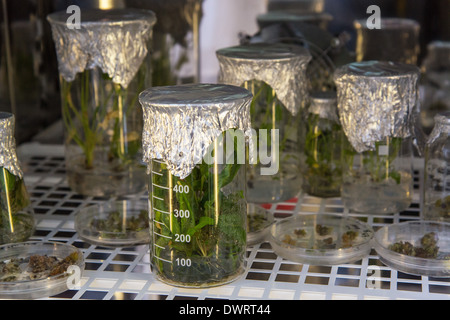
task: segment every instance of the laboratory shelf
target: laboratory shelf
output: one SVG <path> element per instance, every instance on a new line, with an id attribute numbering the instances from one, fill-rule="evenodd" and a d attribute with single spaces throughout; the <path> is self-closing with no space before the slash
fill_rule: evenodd
<path id="1" fill-rule="evenodd" d="M 78 210 L 94 204 L 99 204 L 112 199 L 97 197 L 83 197 L 71 191 L 66 180 L 62 146 L 55 146 L 32 143 L 18 147 L 19 159 L 25 174 L 25 181 L 32 198 L 37 224 L 36 232 L 30 240 L 56 241 L 73 245 L 83 252 L 85 260 L 85 270 L 79 282 L 71 289 L 54 296 L 42 299 L 169 300 L 212 300 L 216 299 L 243 300 L 362 299 L 419 299 L 450 300 L 450 278 L 437 278 L 405 274 L 383 264 L 373 248 L 367 256 L 358 261 L 347 264 L 327 266 L 302 264 L 286 260 L 274 253 L 269 242 L 263 242 L 247 247 L 247 268 L 242 278 L 226 285 L 204 289 L 188 289 L 169 286 L 157 280 L 150 269 L 148 244 L 119 248 L 109 248 L 87 243 L 79 237 L 74 227 L 75 214 Z M 332 213 L 346 215 L 360 220 L 370 225 L 375 231 L 389 224 L 420 219 L 421 160 L 415 162 L 415 191 L 412 205 L 407 210 L 391 215 L 368 215 L 349 212 L 343 206 L 340 198 L 322 199 L 300 193 L 296 198 L 286 202 L 265 206 L 274 215 L 277 221 L 295 215 Z M 123 199 L 133 198 L 146 201 L 147 197 L 146 191 Z"/>

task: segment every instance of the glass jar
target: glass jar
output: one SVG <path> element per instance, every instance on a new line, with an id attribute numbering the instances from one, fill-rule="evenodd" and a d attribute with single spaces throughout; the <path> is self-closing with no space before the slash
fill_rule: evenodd
<path id="1" fill-rule="evenodd" d="M 23 173 L 20 167 L 17 159 L 14 132 L 15 119 L 13 114 L 4 112 L 0 112 L 0 145 L 1 161 L 0 165 L 1 169 L 0 176 L 0 208 L 1 212 L 0 219 L 0 244 L 26 241 L 34 232 L 35 228 L 35 224 L 34 213 L 31 204 L 30 198 L 23 179 Z"/>
<path id="2" fill-rule="evenodd" d="M 444 113 L 440 113 L 435 116 L 435 125 L 433 130 L 425 147 L 425 169 L 423 195 L 423 203 L 422 218 L 429 220 L 437 220 L 446 222 L 450 222 L 450 111 Z"/>
<path id="3" fill-rule="evenodd" d="M 309 111 L 306 121 L 306 130 L 304 142 L 305 163 L 302 167 L 304 171 L 303 176 L 303 190 L 310 195 L 320 197 L 339 197 L 342 183 L 342 175 L 344 166 L 343 161 L 343 154 L 348 151 L 351 146 L 348 142 L 340 124 L 337 112 L 337 100 L 335 92 L 330 91 L 328 92 L 315 92 L 311 94 Z"/>
<path id="4" fill-rule="evenodd" d="M 46 92 L 44 90 L 51 81 L 45 82 L 39 77 L 42 77 L 44 55 L 38 46 L 41 36 L 39 21 L 36 17 L 37 12 L 28 6 L 22 7 L 21 17 L 14 14 L 14 3 L 5 3 L 3 10 L 2 29 L 6 28 L 0 35 L 0 41 L 2 48 L 0 52 L 0 94 L 0 110 L 14 113 L 16 120 L 16 125 L 19 129 L 14 137 L 18 143 L 29 140 L 39 132 L 39 128 L 53 120 L 58 117 L 45 107 Z M 46 114 L 45 121 L 42 113 Z M 3 22 L 6 17 L 7 24 Z"/>
<path id="5" fill-rule="evenodd" d="M 421 109 L 420 111 L 422 128 L 426 134 L 430 134 L 435 125 L 434 120 L 435 115 L 450 110 L 450 41 L 434 41 L 427 46 L 427 54 L 422 64 L 421 68 L 422 74 L 423 72 L 421 91 Z"/>
<path id="6" fill-rule="evenodd" d="M 246 234 L 246 209 L 247 203 L 245 198 L 246 168 L 246 133 L 250 128 L 249 109 L 251 94 L 245 89 L 233 86 L 201 84 L 197 84 L 163 87 L 155 87 L 145 91 L 139 96 L 144 112 L 144 161 L 148 163 L 149 181 L 149 201 L 152 243 L 150 252 L 152 270 L 160 280 L 171 285 L 186 287 L 207 287 L 221 285 L 237 279 L 243 272 L 245 268 Z"/>
<path id="7" fill-rule="evenodd" d="M 281 11 L 275 10 L 264 13 L 257 16 L 257 23 L 260 28 L 264 28 L 273 25 L 287 23 L 294 25 L 294 26 L 311 25 L 325 31 L 328 29 L 328 25 L 333 18 L 330 14 L 323 12 L 300 12 L 293 10 L 285 11 Z"/>
<path id="8" fill-rule="evenodd" d="M 343 176 L 343 183 L 341 193 L 342 200 L 345 207 L 358 212 L 371 213 L 393 213 L 402 211 L 408 208 L 412 201 L 413 191 L 413 181 L 412 148 L 411 138 L 403 138 L 387 137 L 382 141 L 375 142 L 375 150 L 358 153 L 354 151 L 345 153 Z"/>
<path id="9" fill-rule="evenodd" d="M 356 30 L 357 37 L 356 42 L 356 61 L 368 61 L 372 60 L 387 61 L 392 61 L 409 64 L 417 64 L 420 47 L 419 37 L 420 33 L 420 24 L 414 20 L 398 18 L 380 18 L 381 24 L 379 29 L 367 27 L 367 20 L 358 20 L 353 23 Z"/>
<path id="10" fill-rule="evenodd" d="M 127 7 L 134 7 L 153 11 L 156 15 L 157 21 L 153 29 L 152 54 L 153 86 L 163 86 L 193 83 L 197 83 L 200 75 L 200 63 L 199 30 L 202 17 L 202 6 L 203 0 L 173 0 L 169 1 L 159 0 L 126 0 Z"/>
<path id="11" fill-rule="evenodd" d="M 318 13 L 323 12 L 325 4 L 325 0 L 269 0 L 267 7 L 268 11 L 285 11 L 303 13 Z"/>
<path id="12" fill-rule="evenodd" d="M 267 148 L 266 154 L 270 155 L 267 162 L 260 157 L 256 164 L 249 164 L 247 171 L 247 193 L 248 201 L 252 203 L 263 203 L 280 202 L 295 197 L 300 190 L 302 180 L 299 169 L 301 155 L 297 142 L 297 125 L 300 121 L 298 116 L 293 117 L 278 99 L 273 88 L 264 82 L 254 80 L 245 82 L 244 87 L 250 91 L 254 96 L 253 102 L 251 107 L 252 127 L 256 132 L 258 140 L 258 153 Z"/>
<path id="13" fill-rule="evenodd" d="M 83 10 L 83 21 L 79 29 L 70 29 L 66 27 L 67 13 L 56 13 L 49 16 L 55 41 L 59 64 L 62 104 L 62 116 L 65 132 L 65 149 L 66 169 L 69 185 L 73 191 L 86 196 L 115 196 L 139 192 L 145 189 L 144 166 L 140 164 L 141 152 L 142 114 L 138 101 L 138 96 L 141 91 L 151 86 L 151 64 L 148 49 L 152 28 L 156 18 L 151 11 L 133 9 L 115 10 Z M 128 46 L 123 46 L 125 39 Z"/>
<path id="14" fill-rule="evenodd" d="M 338 101 L 338 107 L 341 124 L 353 150 L 347 150 L 344 154 L 343 184 L 341 190 L 341 196 L 345 207 L 358 212 L 383 214 L 400 212 L 408 208 L 412 200 L 413 191 L 412 140 L 415 136 L 412 124 L 417 113 L 419 69 L 412 65 L 391 62 L 377 61 L 355 62 L 337 69 L 334 75 L 337 87 Z"/>
<path id="15" fill-rule="evenodd" d="M 254 156 L 255 162 L 249 164 L 247 171 L 247 200 L 251 203 L 268 203 L 288 200 L 296 196 L 301 190 L 302 178 L 299 170 L 301 162 L 302 153 L 301 146 L 298 140 L 300 124 L 308 97 L 306 70 L 307 65 L 311 58 L 309 52 L 301 47 L 293 45 L 256 43 L 221 49 L 216 52 L 220 66 L 219 82 L 244 87 L 254 95 L 250 109 L 252 127 L 254 131 L 258 155 Z"/>

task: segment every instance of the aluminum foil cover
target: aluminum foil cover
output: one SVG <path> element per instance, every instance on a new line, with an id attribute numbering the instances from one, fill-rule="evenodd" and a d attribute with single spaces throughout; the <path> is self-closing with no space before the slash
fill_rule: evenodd
<path id="1" fill-rule="evenodd" d="M 148 165 L 152 159 L 159 159 L 165 161 L 172 175 L 185 179 L 189 175 L 194 167 L 202 161 L 209 147 L 220 134 L 229 129 L 238 129 L 243 131 L 248 137 L 251 133 L 250 106 L 252 95 L 249 91 L 243 88 L 229 85 L 215 84 L 189 84 L 185 85 L 158 87 L 154 87 L 146 90 L 140 94 L 139 99 L 143 109 L 144 124 L 143 135 L 143 159 Z"/>
<path id="2" fill-rule="evenodd" d="M 14 134 L 15 118 L 13 114 L 4 112 L 0 112 L 0 167 L 6 168 L 9 172 L 16 176 L 21 178 L 23 177 L 23 173 L 19 165 L 16 153 L 16 147 Z"/>
<path id="3" fill-rule="evenodd" d="M 297 45 L 279 44 L 252 43 L 238 46 L 221 49 L 216 52 L 220 67 L 219 78 L 219 82 L 237 86 L 241 86 L 247 81 L 256 80 L 263 81 L 269 85 L 275 90 L 277 97 L 293 116 L 297 115 L 300 110 L 306 107 L 309 98 L 308 91 L 308 80 L 306 74 L 307 66 L 312 58 L 308 50 Z"/>
<path id="4" fill-rule="evenodd" d="M 420 72 L 416 66 L 392 62 L 374 61 L 366 61 L 346 65 L 336 70 L 334 76 L 337 88 L 338 108 L 341 124 L 348 139 L 357 152 L 362 152 L 375 149 L 375 142 L 380 141 L 388 137 L 406 138 L 412 135 L 411 125 L 418 99 L 418 83 Z"/>
<path id="5" fill-rule="evenodd" d="M 434 116 L 434 120 L 435 124 L 432 131 L 429 136 L 426 142 L 426 145 L 429 146 L 437 140 L 442 134 L 443 133 L 450 134 L 450 111 L 445 112 L 439 113 Z"/>
<path id="6" fill-rule="evenodd" d="M 114 9 L 112 10 L 82 10 L 79 28 L 69 28 L 71 14 L 64 12 L 53 13 L 48 16 L 48 20 L 51 24 L 53 37 L 55 43 L 60 75 L 68 82 L 73 81 L 77 73 L 98 67 L 112 78 L 113 82 L 121 85 L 126 89 L 139 69 L 148 52 L 148 43 L 152 36 L 152 28 L 156 21 L 156 17 L 152 11 L 135 9 Z"/>
<path id="7" fill-rule="evenodd" d="M 333 91 L 325 91 L 323 92 L 315 92 L 311 93 L 310 98 L 310 102 L 309 113 L 317 114 L 321 118 L 327 119 L 335 122 L 339 124 L 339 119 L 337 111 L 337 94 Z"/>

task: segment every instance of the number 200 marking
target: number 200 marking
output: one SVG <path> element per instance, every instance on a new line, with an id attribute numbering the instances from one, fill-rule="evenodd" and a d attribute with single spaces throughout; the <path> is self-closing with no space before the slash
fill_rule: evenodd
<path id="1" fill-rule="evenodd" d="M 191 241 L 191 237 L 190 235 L 180 234 L 175 234 L 175 242 L 184 242 L 189 243 Z"/>

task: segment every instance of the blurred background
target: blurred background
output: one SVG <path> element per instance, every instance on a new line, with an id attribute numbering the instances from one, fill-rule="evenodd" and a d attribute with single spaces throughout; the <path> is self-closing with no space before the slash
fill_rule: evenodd
<path id="1" fill-rule="evenodd" d="M 195 64 L 182 72 L 193 74 L 181 82 L 206 82 L 213 83 L 217 81 L 218 67 L 215 50 L 245 42 L 290 40 L 302 42 L 317 51 L 316 59 L 321 60 L 330 71 L 338 65 L 357 59 L 358 34 L 353 21 L 360 19 L 367 20 L 371 15 L 366 12 L 370 4 L 379 6 L 382 18 L 394 17 L 413 20 L 419 24 L 417 43 L 417 58 L 414 62 L 423 69 L 424 77 L 421 92 L 424 101 L 422 105 L 423 110 L 449 108 L 449 80 L 450 0 L 202 0 L 38 0 L 1 0 L 0 19 L 1 23 L 0 42 L 0 111 L 13 112 L 16 116 L 16 139 L 18 144 L 30 141 L 62 144 L 61 114 L 58 67 L 50 26 L 45 17 L 50 13 L 66 9 L 70 5 L 74 4 L 84 8 L 97 8 L 104 9 L 130 7 L 152 9 L 157 15 L 158 20 L 154 34 L 170 32 L 176 40 L 176 34 L 182 34 L 184 39 L 173 43 L 181 44 L 193 52 Z M 179 8 L 183 9 L 182 14 L 191 17 L 194 13 L 185 9 L 193 3 L 197 3 L 194 22 L 187 18 L 185 25 L 179 23 Z M 379 44 L 370 50 L 383 52 L 385 40 L 378 38 Z M 154 85 L 165 85 L 154 79 Z M 184 32 L 183 28 L 191 29 L 189 33 Z M 394 48 L 398 53 L 404 48 Z M 173 31 L 174 25 L 178 28 L 177 33 Z M 185 40 L 192 43 L 186 45 Z"/>

